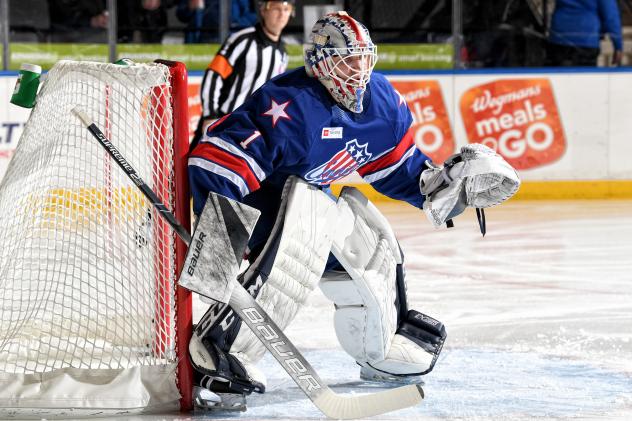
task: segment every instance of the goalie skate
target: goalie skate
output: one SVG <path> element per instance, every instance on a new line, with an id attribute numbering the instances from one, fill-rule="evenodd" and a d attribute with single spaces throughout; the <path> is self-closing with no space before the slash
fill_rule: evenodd
<path id="1" fill-rule="evenodd" d="M 206 411 L 246 411 L 246 398 L 244 394 L 216 393 L 196 385 L 193 389 L 193 399 L 195 410 Z"/>
<path id="2" fill-rule="evenodd" d="M 380 383 L 408 385 L 409 384 L 414 384 L 423 386 L 424 382 L 422 376 L 402 376 L 379 371 L 370 367 L 362 366 L 360 372 L 360 378 L 365 381 L 375 382 Z"/>

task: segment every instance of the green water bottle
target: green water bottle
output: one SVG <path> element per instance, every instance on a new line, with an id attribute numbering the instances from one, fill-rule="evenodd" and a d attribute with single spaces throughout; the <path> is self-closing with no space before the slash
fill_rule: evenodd
<path id="1" fill-rule="evenodd" d="M 17 81 L 10 102 L 21 107 L 27 108 L 31 108 L 35 105 L 35 101 L 39 84 L 41 72 L 41 66 L 26 63 L 21 65 L 19 72 Z"/>
<path id="2" fill-rule="evenodd" d="M 135 64 L 134 61 L 128 58 L 122 58 L 118 60 L 113 63 L 119 65 L 131 66 Z"/>

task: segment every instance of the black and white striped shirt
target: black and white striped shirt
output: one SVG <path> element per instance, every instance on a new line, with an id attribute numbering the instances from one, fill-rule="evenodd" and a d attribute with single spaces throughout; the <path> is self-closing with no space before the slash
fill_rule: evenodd
<path id="1" fill-rule="evenodd" d="M 229 36 L 205 72 L 201 87 L 202 119 L 218 118 L 230 112 L 242 104 L 248 96 L 268 80 L 286 70 L 288 62 L 288 58 L 284 44 L 281 40 L 274 42 L 267 37 L 259 23 L 253 27 L 246 28 Z"/>

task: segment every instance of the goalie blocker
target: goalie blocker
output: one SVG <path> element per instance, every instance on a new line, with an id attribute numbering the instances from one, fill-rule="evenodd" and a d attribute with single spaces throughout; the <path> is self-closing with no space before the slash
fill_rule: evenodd
<path id="1" fill-rule="evenodd" d="M 292 176 L 284 188 L 281 205 L 271 234 L 263 250 L 241 277 L 242 284 L 282 329 L 286 328 L 303 306 L 312 290 L 318 285 L 335 304 L 335 329 L 343 349 L 353 357 L 362 368 L 362 377 L 375 380 L 398 380 L 427 373 L 432 370 L 446 337 L 446 331 L 441 323 L 408 307 L 404 282 L 403 257 L 390 226 L 376 208 L 357 189 L 345 189 L 337 203 L 320 190 Z M 253 365 L 263 357 L 265 349 L 249 329 L 242 327 L 242 322 L 231 309 L 219 303 L 213 303 L 196 327 L 190 350 L 193 365 L 203 376 L 203 386 L 217 392 L 249 394 L 253 391 L 261 393 L 265 390 L 265 376 Z M 339 262 L 335 270 L 325 271 L 330 250 Z"/>

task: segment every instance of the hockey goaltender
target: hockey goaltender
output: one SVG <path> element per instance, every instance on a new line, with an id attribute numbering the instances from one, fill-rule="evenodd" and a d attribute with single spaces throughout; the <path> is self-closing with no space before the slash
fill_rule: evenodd
<path id="1" fill-rule="evenodd" d="M 361 379 L 409 384 L 419 383 L 420 377 L 432 370 L 447 336 L 443 323 L 409 307 L 404 278 L 404 255 L 387 220 L 357 189 L 345 188 L 337 200 L 327 193 L 329 184 L 356 171 L 379 192 L 422 209 L 436 227 L 448 223 L 468 207 L 476 208 L 482 233 L 486 232 L 483 208 L 497 205 L 512 196 L 521 184 L 515 170 L 500 156 L 481 144 L 469 144 L 439 167 L 416 148 L 410 130 L 412 115 L 404 100 L 382 75 L 372 72 L 377 59 L 376 48 L 365 26 L 342 11 L 323 16 L 312 28 L 311 41 L 305 49 L 305 66 L 287 72 L 267 82 L 234 111 L 212 124 L 189 156 L 189 175 L 195 215 L 200 216 L 210 196 L 218 221 L 225 221 L 224 230 L 233 240 L 245 231 L 234 215 L 240 208 L 220 196 L 258 210 L 261 214 L 248 241 L 247 254 L 250 265 L 238 280 L 281 330 L 286 329 L 317 284 L 335 306 L 335 331 L 342 347 L 359 364 Z M 272 340 L 282 334 L 265 321 L 264 313 L 244 313 L 250 320 L 239 317 L 232 305 L 214 301 L 197 325 L 189 349 L 197 380 L 199 404 L 214 407 L 243 408 L 245 394 L 265 392 L 266 378 L 256 365 L 268 347 L 294 378 L 299 378 L 303 367 L 291 358 L 298 352 L 290 343 Z M 310 393 L 309 383 L 302 390 Z M 242 326 L 245 321 L 254 331 Z"/>

